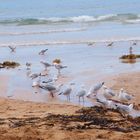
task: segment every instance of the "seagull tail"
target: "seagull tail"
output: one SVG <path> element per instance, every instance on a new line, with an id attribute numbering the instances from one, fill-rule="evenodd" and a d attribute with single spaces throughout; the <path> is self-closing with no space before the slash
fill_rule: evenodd
<path id="1" fill-rule="evenodd" d="M 60 95 L 64 92 L 61 92 L 57 95 Z"/>

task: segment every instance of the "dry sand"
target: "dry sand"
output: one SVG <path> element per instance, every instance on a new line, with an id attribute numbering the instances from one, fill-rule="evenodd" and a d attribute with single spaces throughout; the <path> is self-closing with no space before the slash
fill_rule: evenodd
<path id="1" fill-rule="evenodd" d="M 65 116 L 70 115 L 75 115 L 75 112 L 81 108 L 80 106 L 76 106 L 69 104 L 53 104 L 35 103 L 31 102 L 6 99 L 1 98 L 0 101 L 0 140 L 29 140 L 27 139 L 34 140 L 77 140 L 93 140 L 97 139 L 98 140 L 102 139 L 111 140 L 140 140 L 140 129 L 138 129 L 138 131 L 127 132 L 127 133 L 116 130 L 105 129 L 105 128 L 93 126 L 89 129 L 71 129 L 73 130 L 61 129 L 64 127 L 68 125 L 69 127 L 69 123 L 74 126 L 78 126 L 76 121 L 73 121 L 67 117 Z M 123 74 L 116 76 L 112 78 L 113 82 L 114 85 L 112 85 L 117 91 L 122 87 L 135 96 L 136 98 L 135 97 L 136 104 L 139 104 L 140 96 L 139 92 L 140 90 L 140 85 L 139 87 L 140 79 L 140 73 L 129 73 L 127 74 Z M 110 119 L 113 119 L 117 120 L 121 118 L 125 120 L 122 123 L 124 122 L 126 123 L 130 123 L 128 120 L 128 122 L 123 118 L 119 117 L 113 112 L 111 112 Z M 62 123 L 61 116 L 65 117 L 64 121 Z M 137 124 L 138 126 L 136 127 L 140 127 L 140 120 Z M 50 113 L 54 114 L 56 115 L 50 115 Z M 79 125 L 82 122 L 78 122 Z M 122 125 L 126 125 L 128 124 L 124 124 Z M 108 84 L 110 83 L 109 81 Z M 51 117 L 46 117 L 49 116 Z"/>

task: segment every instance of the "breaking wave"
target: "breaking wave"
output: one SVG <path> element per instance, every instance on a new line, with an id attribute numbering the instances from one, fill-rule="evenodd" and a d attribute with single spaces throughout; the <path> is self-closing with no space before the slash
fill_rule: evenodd
<path id="1" fill-rule="evenodd" d="M 140 16 L 137 14 L 107 14 L 109 15 L 97 16 L 91 16 L 85 15 L 74 17 L 59 17 L 43 18 L 24 18 L 12 19 L 0 20 L 0 24 L 8 24 L 25 25 L 30 25 L 47 24 L 51 24 L 68 23 L 87 23 L 92 22 L 90 23 L 99 22 L 117 22 L 128 23 L 126 22 L 130 23 L 134 23 L 140 20 Z"/>

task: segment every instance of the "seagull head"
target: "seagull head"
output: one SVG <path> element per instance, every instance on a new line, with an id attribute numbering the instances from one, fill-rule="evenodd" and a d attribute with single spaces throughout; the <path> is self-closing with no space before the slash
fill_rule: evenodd
<path id="1" fill-rule="evenodd" d="M 131 103 L 128 107 L 130 112 L 131 111 L 132 111 L 134 105 L 132 104 Z"/>
<path id="2" fill-rule="evenodd" d="M 119 90 L 122 92 L 125 90 L 122 88 Z"/>
<path id="3" fill-rule="evenodd" d="M 103 86 L 105 82 L 102 82 L 102 84 Z"/>

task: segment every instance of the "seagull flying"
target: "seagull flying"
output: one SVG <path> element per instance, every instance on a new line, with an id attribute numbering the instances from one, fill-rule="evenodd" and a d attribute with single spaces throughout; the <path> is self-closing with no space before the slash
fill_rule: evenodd
<path id="1" fill-rule="evenodd" d="M 11 52 L 15 52 L 16 48 L 17 47 L 8 46 L 11 51 Z"/>
<path id="2" fill-rule="evenodd" d="M 42 50 L 37 54 L 41 55 L 45 55 L 45 54 L 48 49 L 44 49 Z"/>

